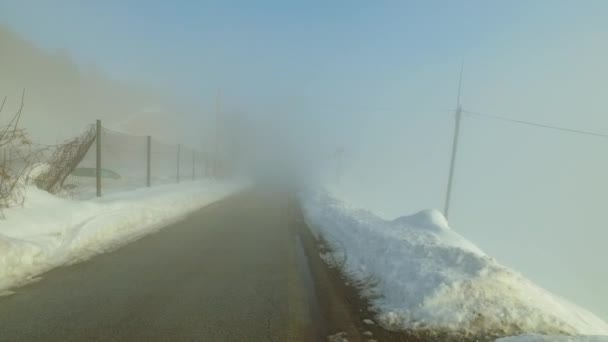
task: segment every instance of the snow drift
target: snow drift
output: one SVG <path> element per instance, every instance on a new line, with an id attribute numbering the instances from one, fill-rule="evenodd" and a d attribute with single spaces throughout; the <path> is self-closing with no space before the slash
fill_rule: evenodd
<path id="1" fill-rule="evenodd" d="M 386 221 L 367 211 L 354 209 L 328 193 L 310 193 L 301 193 L 304 215 L 311 229 L 322 236 L 333 252 L 324 258 L 343 266 L 343 270 L 353 281 L 370 284 L 363 293 L 372 300 L 373 308 L 378 314 L 377 318 L 386 328 L 398 330 L 429 330 L 479 336 L 506 336 L 524 333 L 538 333 L 552 335 L 608 335 L 608 325 L 593 314 L 539 287 L 516 272 L 500 264 L 450 228 L 442 214 L 434 210 L 424 211 L 412 216 L 404 216 L 392 221 Z"/>
<path id="2" fill-rule="evenodd" d="M 153 232 L 177 220 L 184 215 L 242 189 L 243 183 L 228 182 L 198 181 L 111 194 L 101 198 L 88 201 L 75 201 L 56 197 L 33 186 L 28 186 L 26 201 L 23 207 L 16 207 L 5 210 L 6 220 L 0 221 L 0 293 L 16 286 L 24 284 L 42 273 L 55 267 L 79 261 L 125 244 L 142 236 Z"/>

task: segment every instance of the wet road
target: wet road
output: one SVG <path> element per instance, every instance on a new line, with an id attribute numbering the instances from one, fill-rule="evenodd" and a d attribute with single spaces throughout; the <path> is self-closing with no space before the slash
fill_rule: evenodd
<path id="1" fill-rule="evenodd" d="M 315 341 L 321 338 L 312 318 L 315 309 L 301 269 L 298 269 L 298 256 L 293 229 L 296 223 L 289 214 L 285 197 L 281 193 L 252 190 L 211 205 L 190 216 L 183 221 L 108 254 L 100 255 L 86 262 L 49 272 L 38 282 L 19 289 L 15 295 L 0 298 L 0 341 Z"/>

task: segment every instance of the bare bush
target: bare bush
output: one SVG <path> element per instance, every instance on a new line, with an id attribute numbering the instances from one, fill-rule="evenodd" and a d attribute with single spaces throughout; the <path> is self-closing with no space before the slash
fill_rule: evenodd
<path id="1" fill-rule="evenodd" d="M 24 105 L 25 89 L 22 94 L 21 101 L 19 108 L 11 118 L 8 123 L 0 127 L 0 148 L 3 152 L 3 156 L 0 163 L 0 217 L 2 216 L 1 209 L 22 204 L 24 200 L 25 196 L 24 177 L 33 160 L 33 156 L 31 146 L 32 144 L 24 129 L 19 128 L 19 124 Z M 0 107 L 0 117 L 7 101 L 5 96 Z"/>

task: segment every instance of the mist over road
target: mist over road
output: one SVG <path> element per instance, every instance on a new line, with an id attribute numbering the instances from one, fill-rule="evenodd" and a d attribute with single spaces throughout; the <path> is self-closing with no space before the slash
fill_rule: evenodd
<path id="1" fill-rule="evenodd" d="M 139 341 L 167 340 L 184 341 L 308 341 L 318 338 L 319 331 L 312 319 L 314 307 L 298 266 L 294 221 L 284 193 L 255 189 L 231 197 L 201 210 L 180 222 L 113 252 L 95 257 L 89 261 L 49 272 L 40 281 L 18 289 L 16 294 L 0 299 L 0 341 L 82 341 L 86 340 Z"/>

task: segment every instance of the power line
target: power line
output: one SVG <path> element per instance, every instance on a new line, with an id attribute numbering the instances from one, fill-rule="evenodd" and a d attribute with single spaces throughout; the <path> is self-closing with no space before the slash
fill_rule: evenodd
<path id="1" fill-rule="evenodd" d="M 521 120 L 513 119 L 491 114 L 462 110 L 462 112 L 471 115 L 489 118 L 503 121 L 521 124 L 543 128 L 567 132 L 599 137 L 608 138 L 608 134 L 605 134 L 587 131 L 568 128 L 556 126 L 537 123 Z"/>

